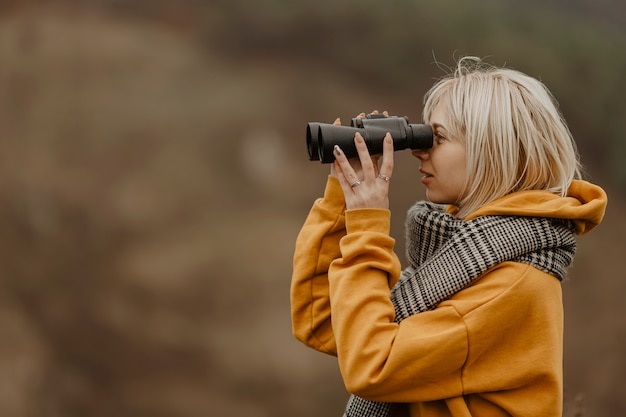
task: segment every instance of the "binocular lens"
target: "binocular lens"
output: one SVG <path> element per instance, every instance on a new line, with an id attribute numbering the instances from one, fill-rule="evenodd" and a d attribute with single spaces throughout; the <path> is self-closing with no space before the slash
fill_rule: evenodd
<path id="1" fill-rule="evenodd" d="M 307 145 L 309 160 L 313 161 L 320 160 L 319 155 L 319 148 L 318 146 L 320 133 L 319 135 L 320 123 L 315 122 L 311 122 L 307 124 Z"/>

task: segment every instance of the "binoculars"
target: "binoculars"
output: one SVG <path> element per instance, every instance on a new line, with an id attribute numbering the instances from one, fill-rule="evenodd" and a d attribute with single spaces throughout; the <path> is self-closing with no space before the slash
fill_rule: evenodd
<path id="1" fill-rule="evenodd" d="M 415 150 L 432 148 L 433 142 L 433 134 L 432 129 L 429 125 L 417 124 L 409 124 L 408 117 L 388 116 L 381 114 L 369 114 L 362 118 L 353 118 L 350 126 L 339 126 L 331 124 L 312 122 L 307 123 L 307 144 L 309 160 L 324 163 L 331 163 L 335 160 L 333 152 L 335 145 L 339 145 L 347 158 L 353 158 L 358 156 L 354 141 L 355 134 L 359 132 L 364 139 L 371 156 L 382 154 L 384 136 L 389 132 L 393 138 L 394 151 L 409 149 Z"/>

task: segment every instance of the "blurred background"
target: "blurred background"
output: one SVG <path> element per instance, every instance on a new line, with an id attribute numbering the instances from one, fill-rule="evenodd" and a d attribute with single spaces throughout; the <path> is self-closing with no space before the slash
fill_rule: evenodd
<path id="1" fill-rule="evenodd" d="M 334 359 L 310 350 L 292 339 L 289 312 L 289 288 L 294 240 L 313 200 L 322 194 L 329 166 L 307 160 L 304 134 L 307 121 L 331 122 L 338 116 L 346 122 L 359 111 L 385 110 L 420 123 L 423 93 L 462 55 L 484 56 L 489 62 L 518 69 L 542 80 L 556 96 L 580 148 L 588 179 L 605 187 L 611 199 L 604 224 L 579 240 L 579 252 L 569 278 L 563 285 L 566 314 L 565 355 L 565 416 L 614 416 L 626 414 L 626 267 L 625 246 L 626 136 L 624 88 L 626 69 L 626 3 L 619 0 L 482 0 L 396 1 L 166 0 L 4 0 L 0 4 L 0 411 L 1 417 L 60 416 L 247 416 L 252 417 L 341 415 L 347 396 Z M 408 152 L 398 152 L 391 192 L 394 234 L 400 255 L 404 250 L 403 218 L 409 205 L 424 197 L 416 162 Z"/>

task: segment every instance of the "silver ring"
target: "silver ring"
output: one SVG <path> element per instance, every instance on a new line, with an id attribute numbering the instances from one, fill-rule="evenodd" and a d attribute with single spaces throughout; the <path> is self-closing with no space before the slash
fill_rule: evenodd
<path id="1" fill-rule="evenodd" d="M 355 181 L 351 184 L 349 185 L 353 188 L 361 184 L 361 180 L 357 178 L 356 181 Z"/>
<path id="2" fill-rule="evenodd" d="M 378 177 L 379 178 L 387 182 L 389 182 L 391 178 L 391 177 L 381 174 L 379 174 Z"/>

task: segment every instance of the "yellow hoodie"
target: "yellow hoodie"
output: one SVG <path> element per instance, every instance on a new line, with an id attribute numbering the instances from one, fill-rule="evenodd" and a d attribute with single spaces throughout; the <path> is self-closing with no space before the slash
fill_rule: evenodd
<path id="1" fill-rule="evenodd" d="M 395 323 L 390 290 L 400 277 L 401 265 L 393 249 L 395 241 L 389 235 L 390 211 L 380 209 L 345 210 L 343 193 L 336 178 L 329 177 L 324 196 L 315 202 L 296 241 L 291 291 L 292 323 L 295 337 L 312 348 L 337 357 L 344 382 L 349 392 L 368 400 L 401 403 L 394 415 L 430 416 L 562 416 L 563 307 L 560 281 L 526 263 L 504 262 L 488 270 L 471 284 L 431 310 Z M 601 222 L 607 202 L 606 194 L 601 188 L 583 181 L 574 181 L 565 198 L 543 191 L 527 191 L 511 194 L 481 208 L 466 219 L 487 215 L 514 215 L 564 218 L 573 220 L 578 234 L 586 233 Z"/>

